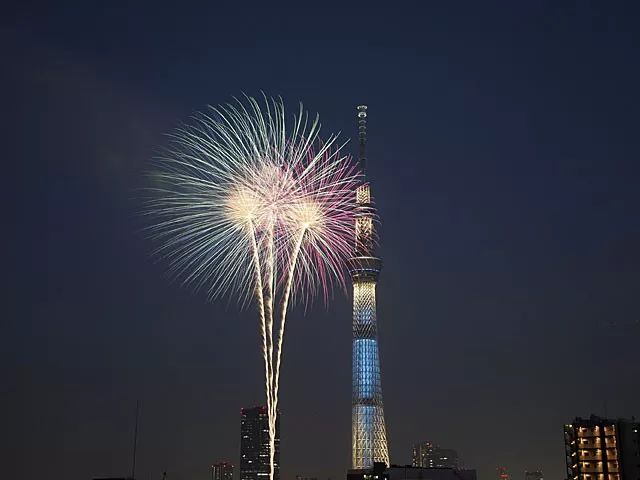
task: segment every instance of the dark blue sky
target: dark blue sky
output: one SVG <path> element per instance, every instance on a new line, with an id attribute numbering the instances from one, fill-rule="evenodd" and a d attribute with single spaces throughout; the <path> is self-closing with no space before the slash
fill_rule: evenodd
<path id="1" fill-rule="evenodd" d="M 193 112 L 241 93 L 279 95 L 293 108 L 299 100 L 322 117 L 324 132 L 342 131 L 346 139 L 355 133 L 354 105 L 369 104 L 369 171 L 383 223 L 381 251 L 385 264 L 378 294 L 384 396 L 392 462 L 409 463 L 411 443 L 429 439 L 458 450 L 464 465 L 477 468 L 481 480 L 492 480 L 497 465 L 505 465 L 521 480 L 525 469 L 542 468 L 548 480 L 564 479 L 562 424 L 579 414 L 639 415 L 638 293 L 640 262 L 640 116 L 640 37 L 638 7 L 610 2 L 441 2 L 421 6 L 360 4 L 232 5 L 217 2 L 96 6 L 92 1 L 57 6 L 25 4 L 4 11 L 0 29 L 3 153 L 6 259 L 1 347 L 3 431 L 4 472 L 7 477 L 81 479 L 128 472 L 135 398 L 142 400 L 138 478 L 205 479 L 209 463 L 223 458 L 238 464 L 240 407 L 263 402 L 257 321 L 252 310 L 239 313 L 236 304 L 211 303 L 164 278 L 164 265 L 149 260 L 150 245 L 138 232 L 138 192 L 151 157 L 166 141 L 164 135 Z M 338 292 L 332 306 L 292 314 L 286 341 L 281 392 L 283 480 L 296 475 L 343 478 L 350 459 L 351 318 L 349 300 Z"/>

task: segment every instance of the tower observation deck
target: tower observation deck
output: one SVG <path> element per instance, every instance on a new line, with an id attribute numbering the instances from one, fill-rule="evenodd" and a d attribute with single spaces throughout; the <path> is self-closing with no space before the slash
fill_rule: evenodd
<path id="1" fill-rule="evenodd" d="M 359 163 L 363 180 L 356 190 L 355 240 L 354 255 L 350 260 L 349 266 L 353 287 L 353 357 L 352 412 L 352 469 L 372 468 L 374 462 L 383 462 L 389 466 L 389 459 L 382 396 L 379 354 L 377 335 L 376 300 L 376 287 L 382 264 L 381 260 L 376 254 L 375 208 L 371 198 L 370 186 L 366 178 L 366 138 L 367 106 L 363 105 L 357 107 L 359 142 Z"/>

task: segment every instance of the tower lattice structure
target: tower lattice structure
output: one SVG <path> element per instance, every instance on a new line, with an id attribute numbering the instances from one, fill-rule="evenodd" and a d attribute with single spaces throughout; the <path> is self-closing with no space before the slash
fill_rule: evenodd
<path id="1" fill-rule="evenodd" d="M 353 364 L 352 407 L 352 468 L 357 469 L 371 468 L 374 462 L 383 462 L 389 466 L 389 459 L 383 406 L 379 354 L 377 334 L 376 301 L 376 287 L 383 261 L 376 255 L 375 207 L 372 203 L 370 185 L 366 178 L 366 137 L 367 107 L 362 105 L 357 107 L 359 138 L 359 164 L 363 176 L 362 181 L 356 190 L 356 207 L 354 255 L 350 261 L 350 271 L 353 287 Z"/>

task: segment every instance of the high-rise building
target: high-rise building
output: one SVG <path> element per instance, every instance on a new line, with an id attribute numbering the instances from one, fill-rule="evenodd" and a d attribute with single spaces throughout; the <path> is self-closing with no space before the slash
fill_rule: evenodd
<path id="1" fill-rule="evenodd" d="M 544 480 L 544 478 L 543 474 L 541 470 L 534 470 L 532 471 L 525 471 L 525 480 Z"/>
<path id="2" fill-rule="evenodd" d="M 211 466 L 212 480 L 233 480 L 233 464 L 226 462 L 220 462 Z"/>
<path id="3" fill-rule="evenodd" d="M 458 468 L 458 456 L 456 450 L 442 448 L 436 445 L 432 442 L 424 442 L 419 444 L 414 444 L 412 451 L 412 466 L 416 467 L 431 468 Z"/>
<path id="4" fill-rule="evenodd" d="M 268 479 L 270 470 L 269 420 L 266 405 L 252 408 L 242 408 L 241 413 L 240 471 L 240 480 L 263 480 Z M 274 462 L 275 466 L 274 475 L 274 480 L 279 480 L 280 456 L 279 414 L 276 420 L 276 432 Z"/>
<path id="5" fill-rule="evenodd" d="M 366 137 L 367 107 L 363 105 L 357 107 L 357 112 L 359 135 L 359 164 L 362 175 L 362 181 L 355 191 L 356 210 L 354 255 L 348 263 L 353 285 L 353 368 L 352 409 L 352 469 L 365 469 L 373 467 L 374 462 L 379 462 L 389 465 L 389 459 L 383 407 L 377 329 L 376 306 L 376 285 L 382 265 L 381 259 L 376 256 L 375 208 L 371 198 L 370 186 L 366 177 Z"/>
<path id="6" fill-rule="evenodd" d="M 423 443 L 414 444 L 412 450 L 412 467 L 425 467 L 428 463 L 427 456 L 433 451 L 434 445 L 432 442 L 421 442 Z"/>
<path id="7" fill-rule="evenodd" d="M 631 421 L 622 419 L 607 419 L 592 415 L 589 419 L 577 418 L 570 424 L 565 425 L 564 431 L 567 471 L 568 480 L 640 480 L 640 425 L 633 417 Z"/>

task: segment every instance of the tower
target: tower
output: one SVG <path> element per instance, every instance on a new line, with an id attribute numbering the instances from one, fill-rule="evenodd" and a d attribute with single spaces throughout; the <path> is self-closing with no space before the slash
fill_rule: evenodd
<path id="1" fill-rule="evenodd" d="M 269 456 L 270 452 L 269 437 L 269 424 L 267 407 L 260 406 L 251 408 L 242 408 L 241 413 L 240 472 L 240 480 L 263 480 L 269 477 L 270 469 Z M 274 461 L 275 463 L 274 480 L 279 480 L 280 454 L 280 441 L 279 414 L 276 420 L 276 432 Z"/>
<path id="2" fill-rule="evenodd" d="M 366 177 L 366 137 L 367 105 L 357 106 L 357 115 L 359 139 L 359 163 L 362 176 L 361 184 L 356 189 L 356 207 L 354 255 L 350 260 L 349 266 L 353 287 L 353 350 L 352 405 L 352 469 L 372 468 L 374 462 L 382 462 L 389 466 L 389 459 L 383 408 L 377 330 L 376 307 L 376 284 L 382 265 L 381 259 L 376 256 L 375 208 L 371 200 L 370 186 Z"/>

